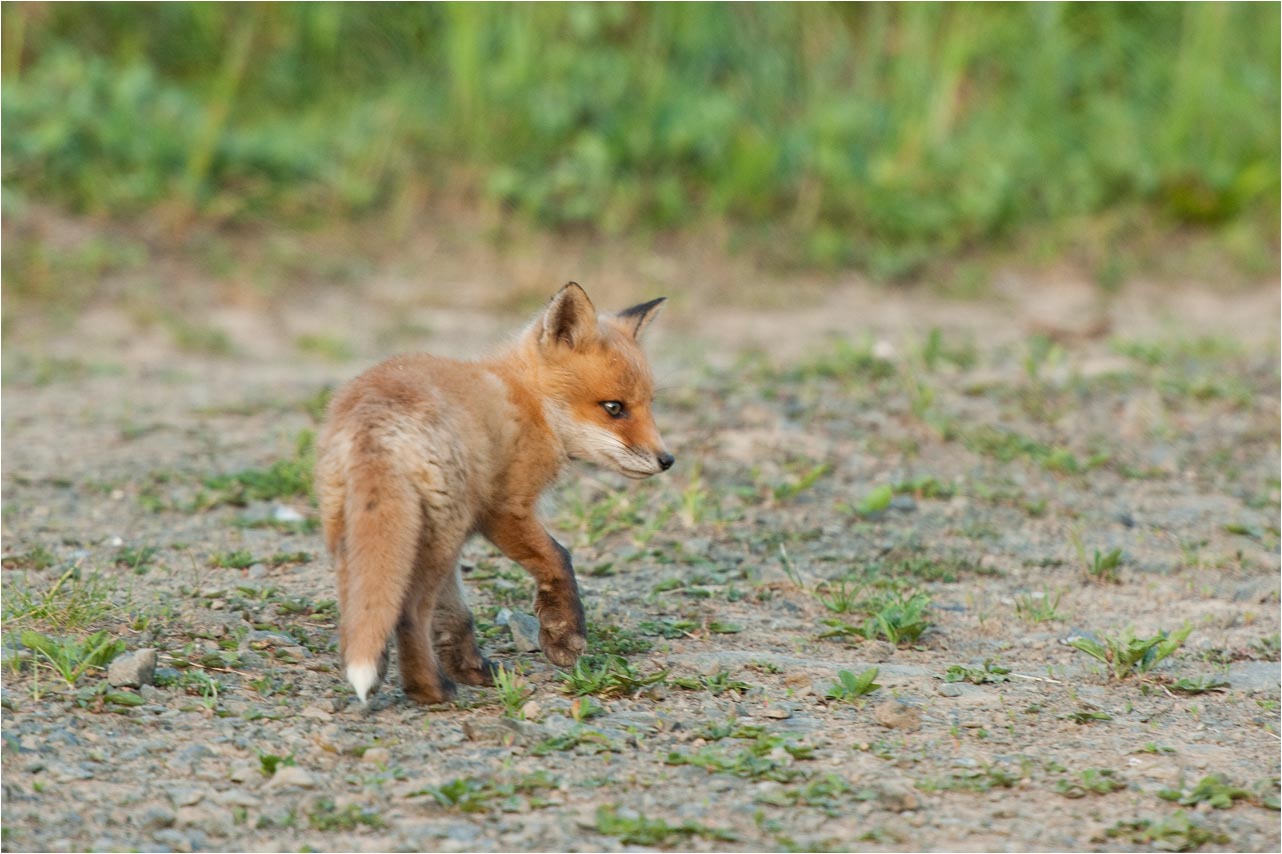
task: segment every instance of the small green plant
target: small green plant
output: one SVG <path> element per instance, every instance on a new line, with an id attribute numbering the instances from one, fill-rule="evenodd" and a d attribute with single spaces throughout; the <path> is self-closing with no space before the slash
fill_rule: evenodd
<path id="1" fill-rule="evenodd" d="M 831 686 L 825 696 L 829 699 L 838 701 L 849 702 L 874 692 L 882 687 L 876 680 L 879 672 L 878 668 L 872 667 L 862 671 L 857 675 L 847 670 L 839 670 L 838 675 L 838 681 Z"/>
<path id="2" fill-rule="evenodd" d="M 849 800 L 860 798 L 860 794 L 844 779 L 834 774 L 827 774 L 822 777 L 792 788 L 774 788 L 756 796 L 756 802 L 775 806 L 786 807 L 800 806 L 817 808 L 830 817 L 838 817 L 847 809 Z"/>
<path id="3" fill-rule="evenodd" d="M 152 546 L 143 546 L 141 547 L 127 547 L 119 549 L 114 556 L 114 561 L 117 566 L 128 568 L 137 574 L 145 574 L 153 562 L 154 557 L 158 554 L 159 549 Z"/>
<path id="4" fill-rule="evenodd" d="M 924 792 L 953 791 L 987 792 L 994 788 L 1011 788 L 1019 782 L 1020 775 L 993 764 L 983 768 L 954 773 L 942 778 L 928 778 L 916 781 L 915 787 Z"/>
<path id="5" fill-rule="evenodd" d="M 297 498 L 310 498 L 312 490 L 312 474 L 315 464 L 314 433 L 310 430 L 303 430 L 296 436 L 294 456 L 278 461 L 265 469 L 248 469 L 230 474 L 209 477 L 204 480 L 204 487 L 214 493 L 204 497 L 198 504 L 205 509 L 227 504 L 246 507 L 251 501 L 266 501 Z"/>
<path id="6" fill-rule="evenodd" d="M 494 673 L 494 684 L 503 707 L 503 716 L 521 720 L 525 717 L 523 709 L 526 702 L 534 693 L 534 689 L 528 682 L 519 666 L 510 670 L 503 666 L 499 666 Z"/>
<path id="7" fill-rule="evenodd" d="M 719 696 L 727 691 L 737 693 L 741 693 L 748 690 L 751 686 L 747 683 L 732 677 L 729 671 L 722 670 L 712 675 L 701 675 L 694 677 L 671 677 L 670 682 L 675 686 L 692 691 L 705 690 L 715 696 Z"/>
<path id="8" fill-rule="evenodd" d="M 604 697 L 619 696 L 632 693 L 664 680 L 668 674 L 668 670 L 642 676 L 623 656 L 609 654 L 582 656 L 571 671 L 560 673 L 564 692 L 579 696 L 591 694 Z"/>
<path id="9" fill-rule="evenodd" d="M 1069 645 L 1099 660 L 1109 666 L 1114 679 L 1122 680 L 1136 673 L 1147 673 L 1156 665 L 1179 649 L 1192 631 L 1192 624 L 1187 624 L 1173 634 L 1162 631 L 1149 638 L 1135 638 L 1129 629 L 1120 636 L 1102 636 L 1102 643 L 1089 638 L 1077 637 L 1069 641 Z"/>
<path id="10" fill-rule="evenodd" d="M 1080 724 L 1087 724 L 1112 720 L 1113 716 L 1107 712 L 1091 709 L 1081 709 L 1067 715 L 1066 718 Z"/>
<path id="11" fill-rule="evenodd" d="M 832 471 L 832 465 L 826 462 L 812 466 L 797 474 L 785 482 L 772 487 L 772 493 L 776 501 L 786 501 L 796 497 L 813 486 L 822 477 Z"/>
<path id="12" fill-rule="evenodd" d="M 845 614 L 856 610 L 859 604 L 859 597 L 862 591 L 862 586 L 856 586 L 843 579 L 833 584 L 826 584 L 815 593 L 821 604 L 834 613 Z"/>
<path id="13" fill-rule="evenodd" d="M 1159 798 L 1176 802 L 1183 806 L 1196 806 L 1202 802 L 1216 809 L 1227 809 L 1232 807 L 1237 800 L 1256 800 L 1255 794 L 1246 789 L 1230 784 L 1225 776 L 1218 774 L 1213 774 L 1202 778 L 1193 789 L 1185 792 L 1180 789 L 1162 789 L 1157 793 Z"/>
<path id="14" fill-rule="evenodd" d="M 221 552 L 213 554 L 210 559 L 210 566 L 217 568 L 246 569 L 257 562 L 256 558 L 249 551 L 243 550 Z"/>
<path id="15" fill-rule="evenodd" d="M 33 624 L 60 632 L 68 632 L 89 627 L 117 610 L 112 597 L 115 586 L 98 573 L 82 576 L 79 567 L 72 567 L 65 572 L 45 591 L 32 590 L 23 583 L 6 579 L 3 598 L 3 614 L 6 627 L 11 628 Z"/>
<path id="16" fill-rule="evenodd" d="M 1063 591 L 1052 592 L 1045 590 L 1040 593 L 1022 594 L 1016 597 L 1016 613 L 1025 620 L 1031 623 L 1037 623 L 1062 620 L 1063 616 L 1058 610 L 1058 606 L 1062 598 Z"/>
<path id="17" fill-rule="evenodd" d="M 650 819 L 641 814 L 630 816 L 620 815 L 618 806 L 602 805 L 596 811 L 596 831 L 604 835 L 618 838 L 624 844 L 650 847 L 671 845 L 675 837 L 700 837 L 715 841 L 732 842 L 738 838 L 735 834 L 727 830 L 711 827 L 687 820 L 676 824 L 668 824 L 664 819 Z"/>
<path id="18" fill-rule="evenodd" d="M 1231 684 L 1227 681 L 1208 676 L 1206 677 L 1182 677 L 1171 682 L 1167 687 L 1172 691 L 1192 695 L 1221 691 L 1227 689 Z"/>
<path id="19" fill-rule="evenodd" d="M 275 754 L 259 751 L 258 756 L 260 764 L 260 770 L 264 777 L 272 777 L 280 767 L 287 766 L 292 766 L 296 764 L 295 758 L 292 753 L 283 757 Z"/>
<path id="20" fill-rule="evenodd" d="M 386 826 L 386 822 L 374 811 L 356 804 L 349 804 L 341 809 L 337 808 L 331 798 L 321 798 L 307 817 L 311 829 L 324 832 L 337 831 L 352 831 L 361 826 L 381 828 Z"/>
<path id="21" fill-rule="evenodd" d="M 1137 753 L 1160 754 L 1172 754 L 1176 753 L 1176 749 L 1165 745 L 1159 745 L 1155 742 L 1147 742 L 1136 751 Z"/>
<path id="22" fill-rule="evenodd" d="M 26 552 L 7 556 L 3 559 L 4 569 L 29 569 L 39 571 L 53 566 L 56 561 L 56 557 L 50 550 L 43 546 L 38 546 Z"/>
<path id="23" fill-rule="evenodd" d="M 1118 570 L 1122 562 L 1123 554 L 1121 548 L 1115 548 L 1105 553 L 1101 553 L 1098 549 L 1093 552 L 1093 556 L 1086 568 L 1087 575 L 1094 580 L 1109 583 L 1120 583 L 1120 577 Z"/>
<path id="24" fill-rule="evenodd" d="M 943 679 L 947 682 L 959 682 L 964 681 L 976 684 L 1001 683 L 1009 680 L 1010 669 L 997 664 L 991 659 L 986 659 L 981 668 L 972 668 L 961 665 L 952 665 L 947 670 Z"/>
<path id="25" fill-rule="evenodd" d="M 1089 794 L 1105 795 L 1126 787 L 1125 784 L 1112 769 L 1098 769 L 1092 768 L 1080 772 L 1075 779 L 1061 780 L 1057 783 L 1056 792 L 1069 798 L 1082 798 Z"/>
<path id="26" fill-rule="evenodd" d="M 581 723 L 606 713 L 606 709 L 594 701 L 591 696 L 580 696 L 571 701 L 570 707 L 571 717 L 577 722 Z"/>
<path id="27" fill-rule="evenodd" d="M 861 499 L 855 507 L 856 512 L 862 517 L 872 517 L 883 513 L 890 507 L 894 494 L 893 486 L 884 484 L 874 488 Z"/>
<path id="28" fill-rule="evenodd" d="M 21 644 L 31 650 L 51 666 L 54 670 L 69 686 L 73 686 L 89 669 L 103 669 L 118 655 L 124 651 L 126 643 L 111 636 L 104 630 L 84 639 L 52 637 L 32 630 L 24 630 L 20 636 Z"/>
<path id="29" fill-rule="evenodd" d="M 511 780 L 500 781 L 475 777 L 457 778 L 439 786 L 430 786 L 411 794 L 407 797 L 430 795 L 439 805 L 470 813 L 488 812 L 493 809 L 515 811 L 546 806 L 547 802 L 538 793 L 556 787 L 559 783 L 544 772 L 540 771 Z"/>
<path id="30" fill-rule="evenodd" d="M 581 727 L 577 727 L 569 732 L 549 737 L 535 745 L 530 752 L 536 756 L 543 756 L 556 752 L 575 750 L 580 753 L 592 755 L 603 752 L 621 752 L 624 746 L 598 730 Z"/>
<path id="31" fill-rule="evenodd" d="M 892 593 L 874 601 L 869 609 L 870 613 L 863 625 L 863 636 L 870 640 L 880 637 L 894 644 L 916 642 L 931 625 L 925 615 L 930 603 L 929 597 L 923 593 L 915 593 L 905 598 L 901 593 Z"/>
<path id="32" fill-rule="evenodd" d="M 728 774 L 747 779 L 790 782 L 807 775 L 804 771 L 795 767 L 787 760 L 780 758 L 780 753 L 784 753 L 793 760 L 811 759 L 815 750 L 812 746 L 793 742 L 769 734 L 758 728 L 742 728 L 742 735 L 737 731 L 731 731 L 728 737 L 746 739 L 745 747 L 734 752 L 716 745 L 707 745 L 692 753 L 669 752 L 664 762 L 670 765 L 690 765 L 704 768 L 710 772 Z"/>
<path id="33" fill-rule="evenodd" d="M 1230 837 L 1220 832 L 1211 830 L 1199 823 L 1192 821 L 1183 810 L 1164 817 L 1155 819 L 1143 818 L 1118 822 L 1104 832 L 1109 839 L 1121 839 L 1135 845 L 1150 845 L 1163 851 L 1193 851 L 1207 843 L 1227 844 Z"/>

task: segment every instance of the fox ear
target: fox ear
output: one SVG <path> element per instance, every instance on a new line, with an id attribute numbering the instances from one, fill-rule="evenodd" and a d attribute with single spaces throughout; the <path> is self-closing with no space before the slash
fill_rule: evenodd
<path id="1" fill-rule="evenodd" d="M 577 283 L 569 282 L 553 298 L 544 312 L 540 342 L 545 346 L 560 343 L 572 349 L 578 349 L 598 336 L 597 315 L 596 310 L 582 288 Z"/>
<path id="2" fill-rule="evenodd" d="M 661 297 L 626 309 L 618 313 L 617 317 L 631 332 L 634 339 L 639 339 L 642 332 L 657 315 L 660 307 L 666 298 Z"/>

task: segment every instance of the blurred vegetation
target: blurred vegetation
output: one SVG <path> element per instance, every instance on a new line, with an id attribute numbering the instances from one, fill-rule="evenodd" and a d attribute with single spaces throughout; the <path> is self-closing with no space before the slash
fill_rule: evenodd
<path id="1" fill-rule="evenodd" d="M 926 261 L 1119 210 L 1164 230 L 1234 228 L 1271 260 L 1279 224 L 1279 6 L 1275 4 L 329 4 L 5 4 L 3 8 L 3 196 L 6 215 L 18 217 L 33 199 L 74 213 L 125 219 L 165 212 L 213 223 L 269 222 L 308 226 L 450 200 L 538 226 L 616 236 L 726 222 L 732 246 L 754 246 L 781 263 L 828 266 L 858 264 L 883 277 L 910 274 Z"/>

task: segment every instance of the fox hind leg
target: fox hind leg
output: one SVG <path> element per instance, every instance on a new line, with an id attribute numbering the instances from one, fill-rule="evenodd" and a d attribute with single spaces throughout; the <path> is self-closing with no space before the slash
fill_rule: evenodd
<path id="1" fill-rule="evenodd" d="M 456 565 L 438 596 L 433 622 L 434 643 L 441 663 L 446 673 L 458 682 L 473 685 L 493 685 L 494 665 L 482 655 L 476 640 L 474 619 L 465 601 L 461 578 Z"/>
<path id="2" fill-rule="evenodd" d="M 404 691 L 407 696 L 419 703 L 430 704 L 446 702 L 455 695 L 455 685 L 443 670 L 432 641 L 438 604 L 445 590 L 452 585 L 454 550 L 445 561 L 427 545 L 423 545 L 410 592 L 397 625 L 398 658 Z"/>

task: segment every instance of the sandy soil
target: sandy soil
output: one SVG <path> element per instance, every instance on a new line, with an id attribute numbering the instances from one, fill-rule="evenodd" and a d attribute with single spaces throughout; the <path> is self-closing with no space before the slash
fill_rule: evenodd
<path id="1" fill-rule="evenodd" d="M 962 302 L 845 279 L 791 279 L 722 265 L 692 283 L 678 257 L 608 260 L 583 247 L 516 266 L 435 247 L 351 282 L 263 296 L 242 280 L 187 277 L 172 316 L 143 309 L 128 280 L 104 283 L 101 297 L 70 321 L 9 310 L 5 330 L 3 405 L 3 850 L 1186 850 L 1279 850 L 1279 286 L 1224 293 L 1204 283 L 1134 283 L 1111 297 L 1065 273 L 1002 276 L 992 297 Z M 529 579 L 480 541 L 468 546 L 464 566 L 486 653 L 523 674 L 528 700 L 505 707 L 496 689 L 464 689 L 456 705 L 426 710 L 407 701 L 394 682 L 363 712 L 338 674 L 331 572 L 306 494 L 241 495 L 218 477 L 297 460 L 322 392 L 390 353 L 414 348 L 467 357 L 494 344 L 567 278 L 577 278 L 603 307 L 620 307 L 664 292 L 673 297 L 648 342 L 662 387 L 658 418 L 679 464 L 669 475 L 637 485 L 586 467 L 570 473 L 550 496 L 550 527 L 575 555 L 591 626 L 594 663 L 646 682 L 584 697 L 536 652 L 519 652 L 504 617 L 531 609 Z M 159 656 L 154 685 L 113 688 L 104 670 L 86 667 L 69 686 L 22 632 L 73 642 L 96 630 Z M 1129 676 L 1068 644 L 1173 633 L 1188 625 L 1183 647 Z M 829 697 L 842 678 L 875 669 L 878 688 L 863 697 Z"/>

